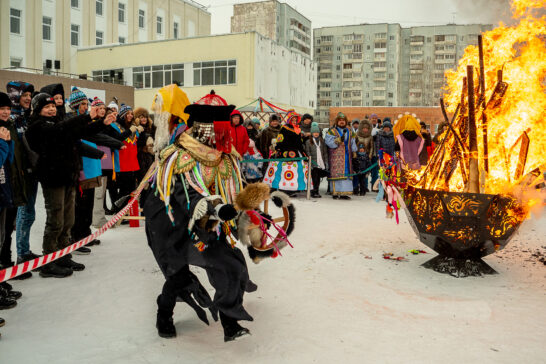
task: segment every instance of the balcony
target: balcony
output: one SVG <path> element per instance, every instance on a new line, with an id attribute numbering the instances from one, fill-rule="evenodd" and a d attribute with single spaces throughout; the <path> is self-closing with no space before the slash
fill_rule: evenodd
<path id="1" fill-rule="evenodd" d="M 382 101 L 386 100 L 386 95 L 379 96 L 375 96 L 375 94 L 372 98 L 373 101 Z"/>

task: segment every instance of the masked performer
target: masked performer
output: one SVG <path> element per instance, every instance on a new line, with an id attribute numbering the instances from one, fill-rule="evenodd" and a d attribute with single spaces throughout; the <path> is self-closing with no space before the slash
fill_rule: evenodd
<path id="1" fill-rule="evenodd" d="M 178 123 L 176 115 L 167 114 L 165 121 L 162 114 L 158 119 L 158 146 L 161 147 L 165 124 L 169 124 L 168 128 L 172 135 L 170 145 L 161 151 L 157 171 L 152 181 L 144 207 L 147 238 L 156 260 L 166 279 L 162 292 L 157 299 L 158 309 L 156 326 L 161 337 L 176 337 L 176 332 L 173 322 L 173 310 L 177 301 L 184 301 L 194 309 L 202 321 L 208 324 L 206 313 L 201 307 L 208 307 L 216 321 L 218 311 L 224 331 L 224 341 L 230 341 L 247 334 L 249 330 L 239 325 L 240 320 L 254 320 L 243 307 L 243 293 L 257 289 L 250 280 L 244 257 L 240 250 L 234 247 L 233 235 L 237 229 L 233 219 L 238 215 L 234 205 L 235 197 L 242 189 L 241 174 L 236 159 L 240 157 L 231 144 L 229 117 L 235 106 L 220 106 L 193 104 L 181 109 L 190 116 L 185 123 Z M 211 284 L 216 291 L 212 301 L 197 278 L 189 269 L 189 264 L 205 268 Z"/>

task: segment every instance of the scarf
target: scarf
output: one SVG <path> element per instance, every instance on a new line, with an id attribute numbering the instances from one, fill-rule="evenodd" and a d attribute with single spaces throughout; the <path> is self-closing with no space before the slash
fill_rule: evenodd
<path id="1" fill-rule="evenodd" d="M 320 139 L 316 138 L 312 138 L 313 140 L 313 142 L 316 148 L 317 159 L 317 163 L 318 167 L 324 170 L 326 169 L 322 156 L 321 150 L 320 146 L 321 147 Z"/>

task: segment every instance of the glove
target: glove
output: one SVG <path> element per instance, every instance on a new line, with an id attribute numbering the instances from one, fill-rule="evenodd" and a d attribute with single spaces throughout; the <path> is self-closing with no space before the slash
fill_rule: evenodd
<path id="1" fill-rule="evenodd" d="M 217 216 L 223 221 L 228 221 L 234 219 L 237 215 L 237 211 L 233 205 L 229 204 L 220 204 L 222 205 L 217 205 L 215 208 L 217 212 Z"/>
<path id="2" fill-rule="evenodd" d="M 142 133 L 144 131 L 144 127 L 143 127 L 139 125 L 138 127 L 137 125 L 137 129 L 139 133 Z"/>
<path id="3" fill-rule="evenodd" d="M 135 133 L 137 131 L 137 127 L 134 125 L 133 125 L 129 128 L 132 133 Z"/>

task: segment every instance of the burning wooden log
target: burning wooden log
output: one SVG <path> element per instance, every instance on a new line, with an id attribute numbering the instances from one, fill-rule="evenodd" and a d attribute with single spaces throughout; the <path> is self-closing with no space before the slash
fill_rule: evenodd
<path id="1" fill-rule="evenodd" d="M 522 177 L 525 166 L 527 159 L 528 152 L 530 140 L 527 134 L 527 132 L 523 132 L 516 142 L 516 145 L 519 141 L 520 147 L 517 165 L 516 167 L 516 171 L 514 176 L 514 180 L 517 181 Z"/>
<path id="2" fill-rule="evenodd" d="M 467 79 L 468 101 L 468 123 L 469 145 L 469 175 L 468 192 L 473 193 L 480 193 L 479 184 L 479 175 L 478 154 L 477 131 L 476 127 L 475 108 L 474 81 L 474 67 L 470 64 L 467 68 Z"/>
<path id="3" fill-rule="evenodd" d="M 486 105 L 485 98 L 485 90 L 486 92 L 485 76 L 484 55 L 483 48 L 483 36 L 480 34 L 478 37 L 479 52 L 480 74 L 480 106 L 482 110 L 482 124 L 483 142 L 484 164 L 484 168 L 485 172 L 489 173 L 488 148 L 488 125 L 487 116 L 485 112 Z"/>

